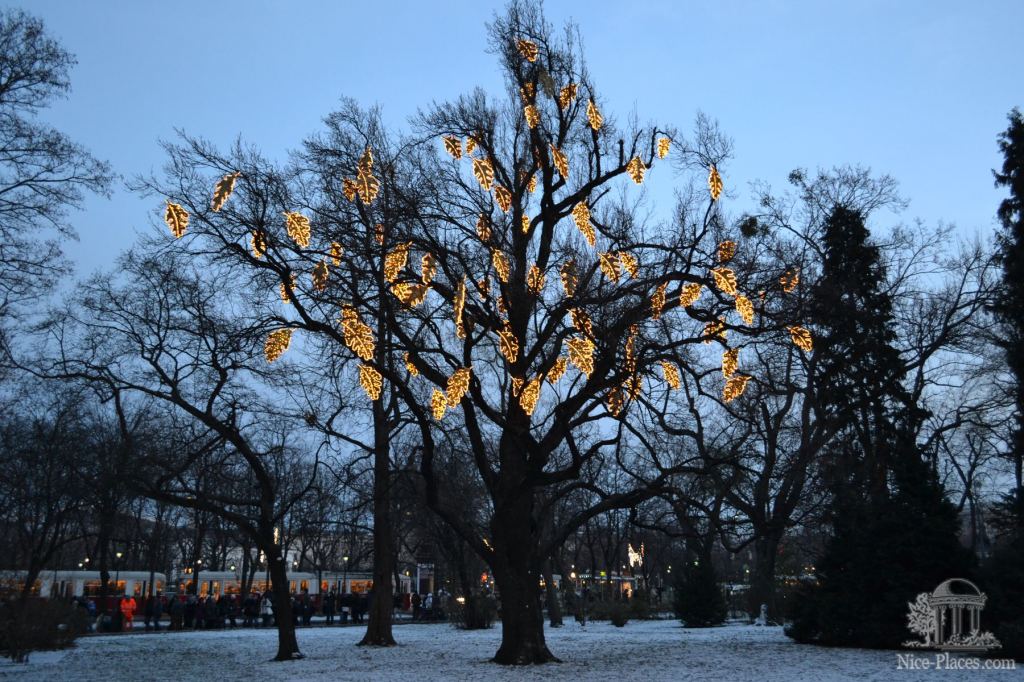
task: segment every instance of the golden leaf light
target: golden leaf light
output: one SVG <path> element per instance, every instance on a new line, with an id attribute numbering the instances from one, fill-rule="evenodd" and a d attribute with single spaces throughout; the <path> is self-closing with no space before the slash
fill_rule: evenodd
<path id="1" fill-rule="evenodd" d="M 523 110 L 525 119 L 529 128 L 532 129 L 536 128 L 540 122 L 540 115 L 536 106 L 532 103 L 524 106 Z"/>
<path id="2" fill-rule="evenodd" d="M 724 377 L 729 378 L 735 373 L 738 368 L 738 362 L 739 348 L 734 348 L 724 351 L 722 357 L 721 370 Z"/>
<path id="3" fill-rule="evenodd" d="M 460 138 L 453 136 L 443 136 L 443 142 L 445 149 L 451 157 L 457 160 L 462 158 L 462 147 Z"/>
<path id="4" fill-rule="evenodd" d="M 525 103 L 531 103 L 535 98 L 535 86 L 533 82 L 526 82 L 520 89 L 521 100 Z"/>
<path id="5" fill-rule="evenodd" d="M 646 167 L 641 159 L 637 156 L 630 160 L 626 167 L 627 172 L 633 181 L 637 184 L 642 184 L 646 170 Z"/>
<path id="6" fill-rule="evenodd" d="M 421 259 L 421 281 L 425 284 L 429 284 L 435 276 L 437 271 L 437 261 L 431 253 L 425 253 Z"/>
<path id="7" fill-rule="evenodd" d="M 426 294 L 429 289 L 429 285 L 421 283 L 417 284 L 403 282 L 392 284 L 391 290 L 394 296 L 404 305 L 408 307 L 412 307 L 420 305 L 425 299 Z"/>
<path id="8" fill-rule="evenodd" d="M 559 90 L 558 102 L 560 109 L 567 109 L 577 96 L 578 85 L 574 83 L 570 83 Z"/>
<path id="9" fill-rule="evenodd" d="M 592 322 L 586 311 L 581 308 L 570 308 L 569 311 L 574 328 L 580 333 L 589 338 L 593 338 L 593 333 Z"/>
<path id="10" fill-rule="evenodd" d="M 358 184 L 354 179 L 348 178 L 344 178 L 342 181 L 342 191 L 347 200 L 351 202 L 354 202 L 358 194 Z"/>
<path id="11" fill-rule="evenodd" d="M 656 320 L 660 319 L 662 313 L 666 302 L 666 294 L 667 282 L 664 282 L 658 286 L 651 298 L 652 318 Z"/>
<path id="12" fill-rule="evenodd" d="M 496 185 L 494 191 L 495 199 L 499 207 L 503 212 L 507 213 L 512 204 L 512 193 L 508 189 L 501 185 Z"/>
<path id="13" fill-rule="evenodd" d="M 187 230 L 189 219 L 189 214 L 181 205 L 167 201 L 164 219 L 172 234 L 176 238 L 181 238 Z"/>
<path id="14" fill-rule="evenodd" d="M 537 178 L 535 174 L 531 174 L 528 180 L 527 185 L 528 190 L 531 194 L 535 192 L 537 187 Z"/>
<path id="15" fill-rule="evenodd" d="M 527 280 L 528 291 L 535 296 L 538 295 L 543 289 L 545 284 L 546 278 L 544 274 L 536 264 L 530 266 L 531 267 L 528 273 Z"/>
<path id="16" fill-rule="evenodd" d="M 341 259 L 344 254 L 344 249 L 339 242 L 332 242 L 330 252 L 330 256 L 332 263 L 335 267 L 339 267 L 341 264 Z"/>
<path id="17" fill-rule="evenodd" d="M 618 417 L 621 413 L 623 409 L 625 401 L 623 391 L 621 387 L 615 387 L 608 392 L 605 402 L 609 412 L 614 417 Z"/>
<path id="18" fill-rule="evenodd" d="M 375 401 L 380 398 L 383 383 L 382 376 L 374 367 L 362 363 L 359 368 L 360 385 L 371 400 Z"/>
<path id="19" fill-rule="evenodd" d="M 465 275 L 461 281 L 457 289 L 453 300 L 454 316 L 457 337 L 464 340 L 466 336 L 466 330 L 463 318 L 467 292 Z"/>
<path id="20" fill-rule="evenodd" d="M 359 357 L 365 361 L 369 361 L 373 356 L 375 344 L 371 328 L 362 322 L 356 309 L 351 306 L 345 306 L 342 310 L 341 321 L 345 344 Z"/>
<path id="21" fill-rule="evenodd" d="M 663 137 L 658 140 L 657 154 L 659 159 L 664 159 L 668 154 L 670 150 L 670 141 L 668 137 Z"/>
<path id="22" fill-rule="evenodd" d="M 465 151 L 467 155 L 471 155 L 475 149 L 477 145 L 477 141 L 475 137 L 470 136 L 466 138 L 465 145 Z"/>
<path id="23" fill-rule="evenodd" d="M 279 286 L 281 300 L 285 303 L 291 302 L 291 298 L 289 294 L 289 288 L 293 291 L 296 287 L 297 282 L 295 273 L 291 273 L 289 280 L 289 286 L 286 286 L 284 282 L 281 282 Z"/>
<path id="24" fill-rule="evenodd" d="M 264 352 L 265 358 L 268 363 L 272 363 L 280 357 L 289 347 L 292 333 L 292 329 L 281 329 L 270 333 L 267 338 L 264 345 Z"/>
<path id="25" fill-rule="evenodd" d="M 626 251 L 619 251 L 618 253 L 619 261 L 623 268 L 631 277 L 636 278 L 639 270 L 639 261 L 634 255 Z"/>
<path id="26" fill-rule="evenodd" d="M 614 283 L 618 283 L 621 274 L 619 260 L 616 253 L 599 253 L 599 265 L 605 276 Z"/>
<path id="27" fill-rule="evenodd" d="M 723 190 L 723 184 L 722 179 L 715 165 L 711 165 L 708 182 L 708 183 L 711 196 L 713 201 L 717 201 L 719 198 Z"/>
<path id="28" fill-rule="evenodd" d="M 599 130 L 603 123 L 603 118 L 593 99 L 589 99 L 586 114 L 590 126 L 595 132 Z"/>
<path id="29" fill-rule="evenodd" d="M 267 248 L 267 244 L 266 235 L 264 231 L 258 229 L 251 232 L 250 243 L 251 250 L 255 259 L 259 259 L 266 254 Z"/>
<path id="30" fill-rule="evenodd" d="M 521 217 L 521 232 L 526 235 L 529 232 L 531 221 L 528 215 L 524 213 Z"/>
<path id="31" fill-rule="evenodd" d="M 312 283 L 315 290 L 322 293 L 327 287 L 329 275 L 329 269 L 327 264 L 324 260 L 317 263 L 312 272 Z"/>
<path id="32" fill-rule="evenodd" d="M 684 284 L 681 290 L 680 297 L 680 306 L 685 308 L 693 305 L 700 298 L 702 291 L 702 285 L 697 283 Z"/>
<path id="33" fill-rule="evenodd" d="M 558 148 L 553 144 L 549 145 L 551 151 L 553 164 L 563 178 L 568 180 L 568 157 Z"/>
<path id="34" fill-rule="evenodd" d="M 530 417 L 533 413 L 539 398 L 541 383 L 540 377 L 535 377 L 526 383 L 520 394 L 519 403 L 524 412 Z"/>
<path id="35" fill-rule="evenodd" d="M 588 376 L 592 373 L 594 368 L 593 357 L 595 346 L 591 340 L 583 336 L 576 336 L 567 340 L 566 344 L 568 348 L 569 361 L 581 371 Z"/>
<path id="36" fill-rule="evenodd" d="M 494 180 L 494 171 L 492 163 L 489 159 L 479 158 L 473 158 L 473 173 L 475 177 L 484 191 L 490 191 Z"/>
<path id="37" fill-rule="evenodd" d="M 754 309 L 752 303 L 749 298 L 744 295 L 740 294 L 735 297 L 735 308 L 737 312 L 746 324 L 749 325 L 753 324 L 754 318 Z"/>
<path id="38" fill-rule="evenodd" d="M 799 270 L 795 268 L 786 271 L 779 279 L 780 285 L 785 293 L 790 293 L 799 285 Z"/>
<path id="39" fill-rule="evenodd" d="M 511 378 L 511 382 L 512 394 L 515 396 L 519 395 L 522 389 L 525 380 L 521 377 L 513 376 Z"/>
<path id="40" fill-rule="evenodd" d="M 516 43 L 516 47 L 522 57 L 531 63 L 536 62 L 539 55 L 539 50 L 537 45 L 533 41 L 526 39 L 519 39 Z"/>
<path id="41" fill-rule="evenodd" d="M 374 230 L 374 237 L 377 244 L 382 245 L 384 244 L 385 230 L 383 223 L 376 223 Z"/>
<path id="42" fill-rule="evenodd" d="M 509 364 L 514 364 L 518 357 L 519 347 L 519 343 L 510 325 L 507 320 L 503 329 L 498 332 L 499 340 L 499 347 L 501 352 Z"/>
<path id="43" fill-rule="evenodd" d="M 468 392 L 470 384 L 471 370 L 468 366 L 457 369 L 448 379 L 446 389 L 447 393 L 446 400 L 449 407 L 453 408 L 459 404 L 464 395 Z"/>
<path id="44" fill-rule="evenodd" d="M 727 380 L 723 390 L 723 398 L 725 402 L 730 402 L 739 397 L 744 393 L 747 384 L 751 377 L 747 375 L 734 375 Z"/>
<path id="45" fill-rule="evenodd" d="M 433 391 L 431 399 L 431 408 L 434 419 L 440 421 L 445 415 L 448 406 L 446 397 L 443 391 L 436 388 Z"/>
<path id="46" fill-rule="evenodd" d="M 364 204 L 371 204 L 377 196 L 379 189 L 379 181 L 373 176 L 372 171 L 374 162 L 371 148 L 367 146 L 358 164 L 358 169 L 356 181 L 358 193 Z"/>
<path id="47" fill-rule="evenodd" d="M 411 361 L 409 353 L 405 352 L 403 355 L 403 360 L 406 368 L 410 375 L 414 377 L 419 375 L 419 371 L 416 367 Z"/>
<path id="48" fill-rule="evenodd" d="M 731 240 L 726 240 L 719 243 L 717 254 L 719 262 L 724 264 L 732 260 L 735 255 L 737 246 L 736 242 Z"/>
<path id="49" fill-rule="evenodd" d="M 676 390 L 680 388 L 681 380 L 678 368 L 672 363 L 663 359 L 661 365 L 664 379 L 671 389 Z"/>
<path id="50" fill-rule="evenodd" d="M 492 249 L 492 264 L 496 272 L 499 279 L 502 283 L 508 283 L 510 275 L 510 264 L 506 255 L 501 251 L 497 249 Z"/>
<path id="51" fill-rule="evenodd" d="M 564 293 L 568 297 L 573 297 L 578 283 L 578 277 L 575 266 L 575 261 L 570 259 L 563 264 L 560 269 L 560 277 Z"/>
<path id="52" fill-rule="evenodd" d="M 738 294 L 736 277 L 733 271 L 728 268 L 717 268 L 712 271 L 716 286 L 725 293 L 732 296 L 736 296 Z"/>
<path id="53" fill-rule="evenodd" d="M 411 246 L 411 242 L 405 242 L 395 247 L 391 252 L 386 255 L 384 263 L 384 276 L 386 281 L 393 282 L 398 276 L 400 272 L 405 266 L 407 262 L 409 250 Z"/>
<path id="54" fill-rule="evenodd" d="M 705 344 L 710 343 L 714 340 L 718 340 L 724 342 L 726 339 L 726 331 L 724 322 L 721 318 L 708 322 L 703 329 L 702 337 Z"/>
<path id="55" fill-rule="evenodd" d="M 810 331 L 803 327 L 799 326 L 790 326 L 788 329 L 793 343 L 804 352 L 810 352 L 813 348 L 813 339 Z"/>
<path id="56" fill-rule="evenodd" d="M 490 219 L 486 214 L 481 213 L 478 218 L 476 225 L 477 234 L 481 241 L 486 242 L 490 240 L 491 236 Z"/>
<path id="57" fill-rule="evenodd" d="M 564 374 L 567 368 L 568 360 L 565 356 L 560 356 L 555 362 L 547 374 L 547 380 L 551 385 L 555 385 Z"/>
<path id="58" fill-rule="evenodd" d="M 310 243 L 310 222 L 307 217 L 297 212 L 285 212 L 286 231 L 289 236 L 299 247 L 304 248 L 308 247 Z"/>
<path id="59" fill-rule="evenodd" d="M 589 208 L 585 202 L 578 202 L 572 210 L 572 216 L 575 223 L 580 232 L 584 235 L 589 245 L 593 247 L 596 243 L 596 236 L 594 228 L 591 222 L 591 216 Z"/>
<path id="60" fill-rule="evenodd" d="M 211 209 L 215 212 L 219 212 L 233 192 L 235 183 L 241 174 L 238 171 L 224 175 L 221 180 L 215 184 L 214 193 L 211 202 Z"/>

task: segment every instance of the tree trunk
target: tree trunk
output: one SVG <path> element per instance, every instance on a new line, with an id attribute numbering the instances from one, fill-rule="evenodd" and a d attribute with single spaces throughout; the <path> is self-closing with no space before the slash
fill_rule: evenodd
<path id="1" fill-rule="evenodd" d="M 551 627 L 563 627 L 562 611 L 559 599 L 559 593 L 554 584 L 553 578 L 552 563 L 550 559 L 544 562 L 543 576 L 545 581 L 546 597 L 546 604 Z M 563 575 L 561 578 L 564 581 L 567 577 Z"/>
<path id="2" fill-rule="evenodd" d="M 373 538 L 374 546 L 373 585 L 369 607 L 367 630 L 359 645 L 392 646 L 396 644 L 392 632 L 392 611 L 393 597 L 392 574 L 394 566 L 391 509 L 391 496 L 390 455 L 386 419 L 382 403 L 380 399 L 375 401 L 373 409 L 375 437 L 374 470 L 374 523 Z"/>
<path id="3" fill-rule="evenodd" d="M 266 551 L 268 561 L 278 635 L 278 650 L 274 660 L 283 661 L 299 659 L 303 658 L 298 646 L 293 618 L 287 573 L 285 562 L 280 553 L 280 549 L 275 545 L 270 551 Z"/>
<path id="4" fill-rule="evenodd" d="M 751 575 L 751 585 L 749 595 L 749 606 L 752 610 L 754 617 L 759 617 L 761 604 L 767 605 L 769 618 L 780 622 L 776 597 L 776 560 L 780 538 L 772 534 L 758 539 L 754 544 L 754 565 Z"/>
<path id="5" fill-rule="evenodd" d="M 512 489 L 499 491 L 492 523 L 493 544 L 494 550 L 491 563 L 500 600 L 502 627 L 502 643 L 493 660 L 499 664 L 514 665 L 540 664 L 559 660 L 548 650 L 545 641 L 543 615 L 540 603 L 539 577 L 535 561 L 538 532 L 532 517 L 532 491 L 524 492 Z"/>

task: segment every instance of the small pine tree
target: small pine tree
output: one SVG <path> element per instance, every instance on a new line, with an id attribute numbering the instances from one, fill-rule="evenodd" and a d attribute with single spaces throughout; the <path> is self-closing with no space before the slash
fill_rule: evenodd
<path id="1" fill-rule="evenodd" d="M 677 575 L 675 586 L 674 608 L 676 616 L 688 627 L 698 628 L 715 626 L 724 622 L 726 615 L 726 603 L 716 576 L 711 560 L 702 560 L 694 563 L 688 563 Z"/>

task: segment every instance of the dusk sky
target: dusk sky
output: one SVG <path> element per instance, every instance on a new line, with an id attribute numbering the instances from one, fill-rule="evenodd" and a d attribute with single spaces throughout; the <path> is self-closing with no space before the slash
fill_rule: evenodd
<path id="1" fill-rule="evenodd" d="M 734 158 L 722 168 L 734 213 L 752 204 L 748 183 L 760 178 L 781 189 L 791 168 L 860 164 L 895 177 L 911 204 L 902 221 L 953 222 L 965 238 L 991 235 L 996 207 L 1003 194 L 993 186 L 991 170 L 1001 161 L 995 142 L 1011 107 L 1024 105 L 1024 51 L 1020 46 L 1024 4 L 1018 0 L 982 2 L 759 2 L 548 2 L 548 17 L 558 24 L 569 18 L 580 24 L 591 72 L 608 111 L 623 117 L 635 110 L 641 119 L 663 121 L 688 131 L 698 110 L 716 119 L 734 142 Z M 44 119 L 71 135 L 126 178 L 160 168 L 164 157 L 157 141 L 172 138 L 177 127 L 227 146 L 238 134 L 278 159 L 314 131 L 343 95 L 383 107 L 387 120 L 398 129 L 416 109 L 482 86 L 496 94 L 498 72 L 493 57 L 486 53 L 486 25 L 502 2 L 282 2 L 81 2 L 43 0 L 16 4 L 43 18 L 50 33 L 78 57 L 71 96 L 43 114 Z M 106 265 L 152 223 L 159 200 L 135 198 L 120 185 L 112 200 L 92 199 L 74 219 L 82 242 L 67 247 L 82 275 Z"/>

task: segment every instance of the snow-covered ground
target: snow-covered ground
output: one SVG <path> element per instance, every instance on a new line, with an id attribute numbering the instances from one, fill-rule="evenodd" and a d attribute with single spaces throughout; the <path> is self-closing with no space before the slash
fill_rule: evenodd
<path id="1" fill-rule="evenodd" d="M 274 630 L 238 630 L 83 637 L 76 648 L 63 652 L 35 653 L 27 666 L 0 665 L 0 676 L 19 681 L 78 681 L 193 680 L 209 682 L 292 680 L 415 680 L 571 680 L 575 682 L 639 680 L 643 682 L 697 680 L 792 682 L 799 680 L 1007 680 L 1024 678 L 1024 665 L 1013 671 L 898 670 L 896 652 L 824 648 L 794 644 L 778 628 L 732 626 L 702 630 L 685 629 L 675 621 L 635 621 L 620 629 L 605 623 L 591 623 L 583 631 L 575 622 L 546 632 L 550 649 L 564 662 L 529 669 L 500 667 L 488 661 L 500 642 L 500 626 L 488 631 L 462 632 L 444 624 L 397 626 L 394 631 L 400 646 L 388 649 L 368 649 L 355 646 L 363 633 L 363 627 L 299 629 L 299 641 L 305 660 L 282 663 L 269 662 L 277 647 Z M 919 656 L 934 658 L 934 653 L 918 652 Z"/>

